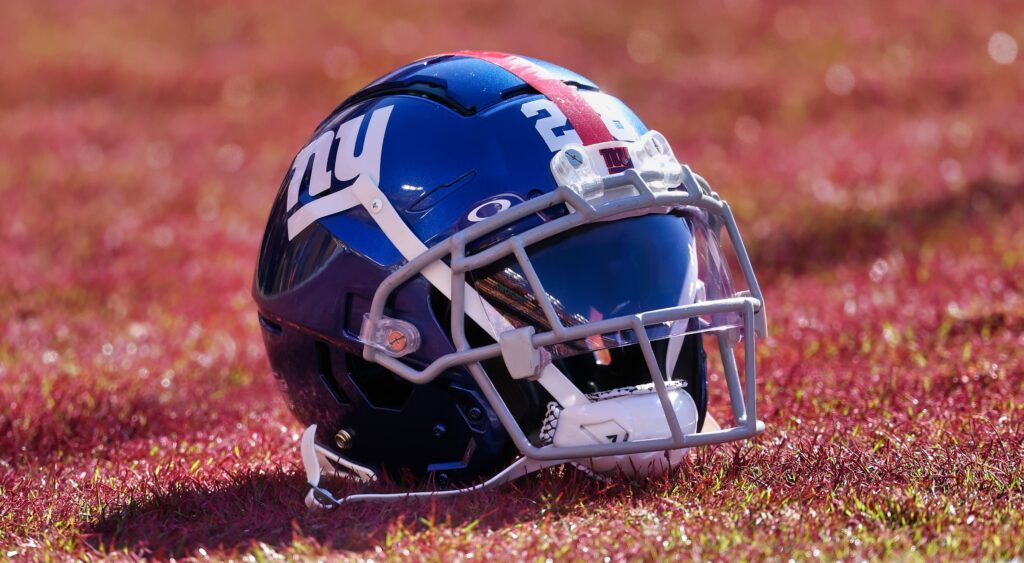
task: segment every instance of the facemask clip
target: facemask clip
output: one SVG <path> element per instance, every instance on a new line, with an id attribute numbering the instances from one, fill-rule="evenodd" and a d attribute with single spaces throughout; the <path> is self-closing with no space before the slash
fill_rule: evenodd
<path id="1" fill-rule="evenodd" d="M 534 326 L 525 327 L 500 333 L 498 338 L 503 358 L 510 374 L 513 379 L 525 379 L 534 380 L 539 377 L 545 365 L 550 362 L 550 355 L 546 350 L 535 348 L 532 342 L 532 338 L 535 333 Z"/>

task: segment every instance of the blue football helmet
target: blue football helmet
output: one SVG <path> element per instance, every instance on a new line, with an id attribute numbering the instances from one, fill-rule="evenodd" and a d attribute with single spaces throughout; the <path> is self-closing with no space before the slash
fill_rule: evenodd
<path id="1" fill-rule="evenodd" d="M 370 481 L 384 474 L 400 481 L 428 482 L 431 490 L 413 494 L 448 495 L 493 486 L 543 467 L 569 462 L 592 474 L 656 475 L 678 464 L 689 447 L 753 437 L 764 429 L 755 408 L 755 336 L 766 336 L 765 305 L 730 208 L 700 176 L 678 162 L 664 136 L 647 128 L 627 106 L 578 74 L 543 61 L 501 53 L 465 51 L 422 59 L 381 77 L 347 99 L 323 121 L 293 161 L 271 210 L 258 260 L 253 292 L 270 364 L 297 418 L 307 426 L 300 448 L 311 488 L 307 504 L 327 507 L 348 500 L 396 498 L 392 495 L 362 494 L 339 500 L 320 485 L 321 475 L 340 474 Z M 721 429 L 707 412 L 707 365 L 704 343 L 717 345 L 735 424 Z M 723 229 L 731 241 L 746 291 L 735 290 L 719 242 Z M 732 350 L 744 346 L 742 371 Z"/>

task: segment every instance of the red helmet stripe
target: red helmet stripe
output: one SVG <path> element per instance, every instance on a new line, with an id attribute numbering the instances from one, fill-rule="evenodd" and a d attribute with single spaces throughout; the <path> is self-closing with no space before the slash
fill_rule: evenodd
<path id="1" fill-rule="evenodd" d="M 492 63 L 510 72 L 531 86 L 554 103 L 561 110 L 577 133 L 585 146 L 615 140 L 599 114 L 579 93 L 575 88 L 564 83 L 542 67 L 524 58 L 502 52 L 484 51 L 457 51 L 449 54 L 459 56 L 472 57 Z"/>

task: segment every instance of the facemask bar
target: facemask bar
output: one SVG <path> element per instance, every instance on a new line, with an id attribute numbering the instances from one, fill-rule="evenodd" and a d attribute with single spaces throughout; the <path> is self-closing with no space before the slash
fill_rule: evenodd
<path id="1" fill-rule="evenodd" d="M 498 266 L 468 273 L 470 284 L 492 308 L 487 308 L 488 320 L 497 325 L 532 326 L 538 332 L 551 330 L 550 318 L 556 315 L 563 328 L 589 324 L 602 319 L 735 296 L 718 238 L 720 222 L 699 209 L 688 207 L 584 226 L 522 250 L 515 248 L 515 255 L 505 259 Z M 544 348 L 553 360 L 580 355 L 591 355 L 599 365 L 611 365 L 611 354 L 603 351 L 638 344 L 631 329 Z M 669 347 L 678 350 L 683 335 L 719 331 L 742 326 L 740 314 L 730 313 L 647 326 L 648 334 L 653 340 L 672 339 L 677 341 Z M 537 278 L 532 284 L 521 266 L 524 250 Z M 542 288 L 549 300 L 537 300 L 533 288 Z"/>
<path id="2" fill-rule="evenodd" d="M 754 436 L 764 430 L 764 424 L 756 419 L 755 335 L 766 336 L 767 330 L 762 295 L 729 205 L 685 165 L 676 171 L 628 169 L 620 173 L 583 179 L 591 184 L 578 191 L 562 184 L 553 192 L 519 204 L 453 235 L 417 256 L 386 278 L 377 290 L 364 325 L 364 334 L 386 320 L 384 306 L 395 289 L 450 256 L 452 316 L 450 329 L 457 351 L 442 356 L 420 371 L 405 364 L 388 352 L 386 346 L 365 345 L 363 358 L 376 362 L 413 383 L 427 383 L 452 367 L 466 366 L 490 403 L 514 443 L 526 457 L 536 460 L 565 460 L 677 449 L 738 440 Z M 597 334 L 632 329 L 637 336 L 668 423 L 671 438 L 569 447 L 534 446 L 523 432 L 479 362 L 503 356 L 501 342 L 472 348 L 465 335 L 467 296 L 466 272 L 492 264 L 510 255 L 515 255 L 551 325 L 551 331 L 527 335 L 524 353 L 531 354 L 544 347 Z M 680 206 L 697 206 L 720 220 L 729 234 L 749 291 L 730 298 L 673 307 L 566 328 L 559 322 L 524 249 L 530 245 L 584 224 L 663 210 Z M 672 408 L 661 370 L 644 327 L 651 324 L 675 321 L 702 315 L 730 312 L 742 315 L 745 352 L 744 380 L 741 384 L 732 347 L 738 335 L 727 331 L 717 334 L 736 426 L 707 433 L 684 434 Z M 520 233 L 467 257 L 466 245 L 530 215 L 564 203 L 574 211 Z M 606 194 L 592 203 L 579 194 L 598 190 Z M 682 190 L 669 190 L 662 186 L 680 176 Z M 619 197 L 605 197 L 625 190 L 633 192 Z"/>

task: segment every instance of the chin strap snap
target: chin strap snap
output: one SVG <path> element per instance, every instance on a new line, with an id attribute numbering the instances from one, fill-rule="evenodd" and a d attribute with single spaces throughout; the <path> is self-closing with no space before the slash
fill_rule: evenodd
<path id="1" fill-rule="evenodd" d="M 324 509 L 339 505 L 345 500 L 336 499 L 331 492 L 320 486 L 320 480 L 324 475 L 339 476 L 345 476 L 361 482 L 371 482 L 376 480 L 376 475 L 373 470 L 345 459 L 331 451 L 317 444 L 315 438 L 317 426 L 315 424 L 308 427 L 303 433 L 300 444 L 301 457 L 310 489 L 305 498 L 305 504 L 310 508 Z"/>
<path id="2" fill-rule="evenodd" d="M 304 500 L 305 504 L 309 509 L 320 510 L 327 510 L 342 503 L 337 499 L 328 491 L 320 487 L 311 487 Z"/>

